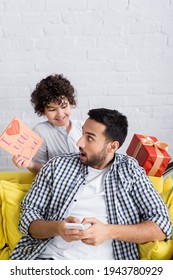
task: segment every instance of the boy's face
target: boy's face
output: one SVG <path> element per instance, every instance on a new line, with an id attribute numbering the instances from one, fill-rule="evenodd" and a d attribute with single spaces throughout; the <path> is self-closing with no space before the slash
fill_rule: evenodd
<path id="1" fill-rule="evenodd" d="M 67 98 L 63 96 L 61 104 L 59 104 L 56 102 L 50 102 L 45 108 L 45 112 L 44 114 L 51 123 L 56 126 L 64 126 L 68 131 L 70 124 L 71 106 Z"/>
<path id="2" fill-rule="evenodd" d="M 111 142 L 108 142 L 104 133 L 106 126 L 103 124 L 99 123 L 92 119 L 88 118 L 85 122 L 83 126 L 83 136 L 78 140 L 77 145 L 79 147 L 80 153 L 80 159 L 83 164 L 93 167 L 93 168 L 102 169 L 112 160 L 114 156 L 114 151 L 111 155 L 108 151 L 109 151 L 111 146 Z"/>

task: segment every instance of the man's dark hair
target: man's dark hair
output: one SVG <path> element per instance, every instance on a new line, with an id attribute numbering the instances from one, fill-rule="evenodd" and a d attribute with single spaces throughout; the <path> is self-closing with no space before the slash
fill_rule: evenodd
<path id="1" fill-rule="evenodd" d="M 31 97 L 31 103 L 33 106 L 35 111 L 38 115 L 39 116 L 43 115 L 45 111 L 45 107 L 51 102 L 54 102 L 59 104 L 59 105 L 63 102 L 63 98 L 61 97 L 66 97 L 71 105 L 75 106 L 76 104 L 74 87 L 71 85 L 70 81 L 61 75 L 55 74 L 56 75 L 51 75 L 41 80 L 36 86 L 35 90 L 32 92 Z"/>
<path id="2" fill-rule="evenodd" d="M 103 108 L 97 108 L 99 109 L 95 109 L 89 110 L 88 114 L 90 118 L 96 121 L 105 125 L 106 127 L 104 133 L 107 139 L 111 141 L 118 141 L 120 146 L 123 144 L 126 138 L 128 129 L 128 124 L 127 117 L 121 113 L 116 110 L 107 109 Z"/>

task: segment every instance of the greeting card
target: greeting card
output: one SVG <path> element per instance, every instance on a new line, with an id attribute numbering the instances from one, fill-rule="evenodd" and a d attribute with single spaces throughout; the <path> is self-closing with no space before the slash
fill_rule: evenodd
<path id="1" fill-rule="evenodd" d="M 18 155 L 22 156 L 25 161 L 26 159 L 29 163 L 30 162 L 42 144 L 44 140 L 31 129 L 20 120 L 19 119 L 15 117 L 1 135 L 0 138 L 0 146 L 10 153 L 12 155 Z"/>

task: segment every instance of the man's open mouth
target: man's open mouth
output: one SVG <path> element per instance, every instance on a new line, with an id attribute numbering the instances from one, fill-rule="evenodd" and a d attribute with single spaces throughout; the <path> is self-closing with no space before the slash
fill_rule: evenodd
<path id="1" fill-rule="evenodd" d="M 80 150 L 80 156 L 82 157 L 86 157 L 86 153 Z"/>

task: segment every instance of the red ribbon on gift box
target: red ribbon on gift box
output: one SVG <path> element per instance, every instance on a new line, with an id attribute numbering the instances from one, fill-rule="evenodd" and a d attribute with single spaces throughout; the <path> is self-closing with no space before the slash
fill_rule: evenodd
<path id="1" fill-rule="evenodd" d="M 160 150 L 168 151 L 168 144 L 163 142 L 159 141 L 154 142 L 150 137 L 146 136 L 143 137 L 145 138 L 141 138 L 139 143 L 136 148 L 133 154 L 133 156 L 135 159 L 139 151 L 143 145 L 148 146 L 154 146 L 157 156 L 156 160 L 153 165 L 151 169 L 148 174 L 149 176 L 151 175 L 155 175 L 159 168 L 162 162 L 164 157 L 161 151 Z"/>

